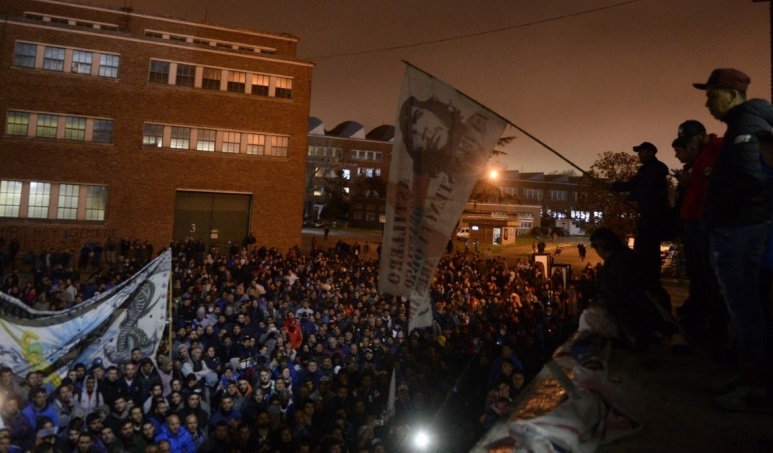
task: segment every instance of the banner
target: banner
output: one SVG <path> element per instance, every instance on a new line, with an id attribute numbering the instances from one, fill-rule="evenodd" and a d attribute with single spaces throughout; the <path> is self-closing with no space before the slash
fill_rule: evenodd
<path id="1" fill-rule="evenodd" d="M 140 348 L 146 356 L 154 357 L 167 319 L 168 294 L 171 265 L 171 251 L 166 251 L 128 280 L 101 294 L 71 308 L 60 311 L 40 311 L 31 309 L 19 300 L 0 292 L 0 364 L 10 367 L 17 376 L 25 377 L 30 371 L 42 371 L 47 381 L 56 385 L 73 364 L 80 362 L 90 366 L 94 359 L 101 358 L 105 367 L 120 364 L 129 359 L 132 348 Z"/>
<path id="2" fill-rule="evenodd" d="M 386 216 L 379 275 L 379 290 L 410 300 L 409 330 L 432 325 L 430 287 L 443 252 L 476 183 L 485 170 L 487 162 L 507 123 L 504 119 L 441 81 L 410 65 L 406 69 L 398 110 L 387 194 Z"/>

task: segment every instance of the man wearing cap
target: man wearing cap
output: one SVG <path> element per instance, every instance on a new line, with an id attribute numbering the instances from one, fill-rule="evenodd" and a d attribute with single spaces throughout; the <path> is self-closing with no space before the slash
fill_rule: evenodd
<path id="1" fill-rule="evenodd" d="M 739 384 L 713 401 L 721 408 L 733 411 L 773 411 L 768 350 L 768 334 L 760 282 L 762 256 L 768 239 L 771 215 L 771 188 L 763 168 L 760 150 L 760 141 L 770 139 L 773 122 L 773 107 L 769 102 L 759 99 L 746 100 L 746 91 L 750 82 L 749 76 L 736 69 L 722 68 L 713 70 L 706 83 L 697 83 L 692 86 L 706 92 L 706 106 L 713 117 L 727 124 L 727 129 L 708 183 L 706 201 L 701 218 L 710 235 L 711 261 L 733 322 L 737 345 L 740 377 Z"/>
<path id="2" fill-rule="evenodd" d="M 659 278 L 661 265 L 660 248 L 660 243 L 664 236 L 664 232 L 673 221 L 668 195 L 668 186 L 667 181 L 668 167 L 656 158 L 657 147 L 648 141 L 632 148 L 637 154 L 642 165 L 635 176 L 626 182 L 616 182 L 611 185 L 612 190 L 619 192 L 628 192 L 628 199 L 637 202 L 637 207 L 639 214 L 634 248 L 640 255 L 644 264 L 644 271 L 648 274 L 648 278 Z"/>
<path id="3" fill-rule="evenodd" d="M 678 177 L 678 195 L 676 204 L 682 224 L 682 238 L 687 276 L 690 282 L 689 294 L 684 304 L 677 309 L 680 316 L 680 321 L 691 335 L 709 334 L 720 350 L 727 337 L 727 311 L 719 297 L 716 279 L 710 265 L 708 236 L 700 224 L 700 218 L 705 200 L 709 177 L 723 140 L 714 134 L 708 134 L 703 124 L 696 120 L 688 120 L 680 124 L 677 137 L 672 143 L 676 156 L 684 165 L 684 170 Z M 706 321 L 710 321 L 709 329 L 704 328 Z"/>

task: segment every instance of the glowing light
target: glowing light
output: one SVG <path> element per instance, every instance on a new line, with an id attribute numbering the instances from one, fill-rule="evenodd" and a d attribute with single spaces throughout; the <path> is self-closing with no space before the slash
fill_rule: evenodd
<path id="1" fill-rule="evenodd" d="M 414 438 L 414 446 L 420 450 L 424 450 L 428 448 L 430 444 L 430 438 L 427 432 L 423 431 L 424 430 L 420 430 L 415 433 Z"/>
<path id="2" fill-rule="evenodd" d="M 491 169 L 489 172 L 489 179 L 496 180 L 498 177 L 498 170 L 496 169 Z"/>

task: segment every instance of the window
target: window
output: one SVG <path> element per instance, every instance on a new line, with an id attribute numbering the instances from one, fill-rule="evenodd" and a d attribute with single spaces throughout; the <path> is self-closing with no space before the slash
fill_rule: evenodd
<path id="1" fill-rule="evenodd" d="M 48 214 L 51 190 L 51 183 L 35 182 L 34 181 L 30 183 L 30 189 L 28 203 L 28 208 L 27 217 L 32 218 L 48 218 Z"/>
<path id="2" fill-rule="evenodd" d="M 269 76 L 264 75 L 252 74 L 252 85 L 251 92 L 253 95 L 268 96 L 269 94 L 269 83 L 270 79 Z"/>
<path id="3" fill-rule="evenodd" d="M 216 135 L 216 130 L 198 129 L 198 138 L 197 142 L 196 149 L 200 151 L 215 151 Z M 173 127 L 173 135 L 175 129 L 178 129 Z M 173 136 L 173 144 L 174 142 L 174 134 Z M 175 148 L 174 144 L 172 147 Z"/>
<path id="4" fill-rule="evenodd" d="M 88 186 L 87 189 L 86 199 L 85 220 L 103 221 L 105 219 L 105 215 L 107 203 L 107 188 L 102 186 Z"/>
<path id="5" fill-rule="evenodd" d="M 169 84 L 169 79 L 170 63 L 168 62 L 153 60 L 151 60 L 149 78 L 149 82 L 152 83 Z"/>
<path id="6" fill-rule="evenodd" d="M 46 114 L 40 114 L 37 119 L 37 123 L 36 136 L 40 138 L 57 138 L 58 116 L 54 115 Z"/>
<path id="7" fill-rule="evenodd" d="M 265 146 L 266 136 L 262 134 L 247 134 L 247 144 L 246 153 L 253 155 L 265 155 Z"/>
<path id="8" fill-rule="evenodd" d="M 68 140 L 84 140 L 86 131 L 86 118 L 78 117 L 66 117 L 65 124 L 65 134 L 64 138 Z"/>
<path id="9" fill-rule="evenodd" d="M 117 55 L 102 54 L 100 58 L 99 76 L 111 78 L 118 78 L 118 70 L 120 62 L 120 57 Z"/>
<path id="10" fill-rule="evenodd" d="M 113 129 L 113 121 L 109 120 L 95 119 L 94 121 L 93 130 L 92 141 L 100 143 L 112 143 Z"/>
<path id="11" fill-rule="evenodd" d="M 190 141 L 191 129 L 186 127 L 171 127 L 171 140 L 170 147 L 174 149 L 190 149 Z"/>
<path id="12" fill-rule="evenodd" d="M 222 71 L 220 69 L 203 67 L 202 86 L 203 89 L 216 90 L 220 90 L 220 83 L 222 75 Z"/>
<path id="13" fill-rule="evenodd" d="M 56 47 L 45 47 L 44 54 L 43 69 L 47 70 L 56 71 L 63 71 L 64 69 L 65 49 Z"/>
<path id="14" fill-rule="evenodd" d="M 14 65 L 19 67 L 34 68 L 37 54 L 37 45 L 28 43 L 16 43 Z"/>
<path id="15" fill-rule="evenodd" d="M 223 135 L 222 151 L 225 153 L 240 153 L 241 137 L 241 133 L 237 132 L 224 132 Z"/>
<path id="16" fill-rule="evenodd" d="M 28 135 L 29 119 L 30 114 L 26 112 L 10 111 L 7 113 L 6 130 L 7 135 L 26 136 Z"/>
<path id="17" fill-rule="evenodd" d="M 246 73 L 243 72 L 229 71 L 228 75 L 227 90 L 228 92 L 244 93 L 246 84 Z"/>
<path id="18" fill-rule="evenodd" d="M 161 147 L 163 146 L 163 142 L 164 126 L 157 124 L 144 124 L 143 143 L 144 146 L 152 146 Z"/>
<path id="19" fill-rule="evenodd" d="M 65 184 L 61 184 L 59 192 L 57 214 L 57 219 L 77 219 L 78 202 L 80 187 L 77 185 Z"/>
<path id="20" fill-rule="evenodd" d="M 292 79 L 287 78 L 277 77 L 276 82 L 275 97 L 280 98 L 292 99 Z"/>
<path id="21" fill-rule="evenodd" d="M 288 144 L 289 140 L 288 137 L 272 136 L 271 139 L 271 156 L 279 156 L 286 157 L 288 152 Z"/>
<path id="22" fill-rule="evenodd" d="M 18 217 L 20 209 L 21 202 L 22 182 L 18 181 L 10 181 L 4 180 L 0 182 L 0 217 Z"/>
<path id="23" fill-rule="evenodd" d="M 193 87 L 195 83 L 195 79 L 196 67 L 191 65 L 179 64 L 177 65 L 176 80 L 176 85 L 181 86 Z"/>
<path id="24" fill-rule="evenodd" d="M 75 50 L 73 51 L 72 60 L 71 70 L 73 73 L 80 74 L 90 75 L 92 70 L 93 52 Z"/>

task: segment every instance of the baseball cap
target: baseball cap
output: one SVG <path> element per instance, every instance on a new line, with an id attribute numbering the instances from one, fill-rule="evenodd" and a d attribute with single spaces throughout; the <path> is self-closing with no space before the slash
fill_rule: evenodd
<path id="1" fill-rule="evenodd" d="M 698 89 L 705 90 L 709 87 L 733 89 L 738 91 L 745 92 L 751 81 L 748 75 L 736 69 L 730 68 L 719 68 L 712 71 L 706 83 L 694 83 L 693 86 Z"/>
<path id="2" fill-rule="evenodd" d="M 43 438 L 51 436 L 55 436 L 56 434 L 53 428 L 45 428 L 38 430 L 36 434 L 36 437 L 41 438 Z"/>
<path id="3" fill-rule="evenodd" d="M 679 125 L 677 138 L 672 142 L 672 146 L 677 147 L 683 147 L 687 145 L 695 135 L 706 133 L 705 125 L 696 120 L 687 120 Z"/>
<path id="4" fill-rule="evenodd" d="M 633 151 L 639 153 L 637 152 L 644 151 L 652 151 L 653 153 L 657 153 L 657 149 L 655 145 L 649 142 L 644 141 L 640 145 L 636 146 L 633 147 Z"/>

